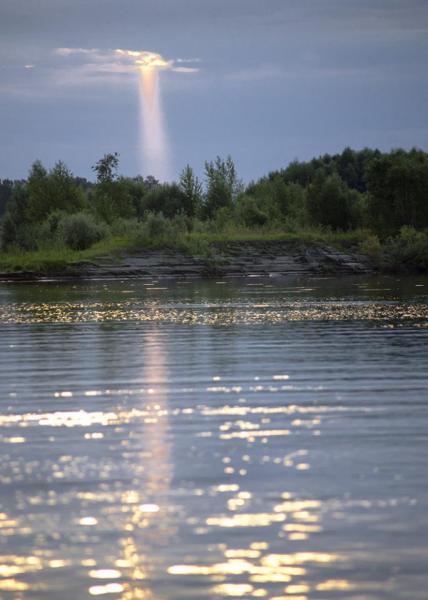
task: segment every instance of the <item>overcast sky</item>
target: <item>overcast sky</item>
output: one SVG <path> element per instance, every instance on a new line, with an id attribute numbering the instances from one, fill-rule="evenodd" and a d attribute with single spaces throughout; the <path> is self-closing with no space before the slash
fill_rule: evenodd
<path id="1" fill-rule="evenodd" d="M 90 166 L 106 152 L 120 152 L 121 173 L 134 176 L 140 172 L 137 74 L 112 63 L 112 69 L 94 67 L 91 53 L 66 56 L 57 48 L 96 49 L 97 56 L 108 56 L 117 48 L 157 52 L 177 67 L 160 72 L 162 99 L 175 176 L 188 162 L 201 174 L 205 160 L 232 154 L 241 176 L 247 181 L 285 165 L 295 158 L 304 159 L 327 152 L 341 151 L 345 147 L 420 147 L 428 151 L 428 0 L 0 0 L 0 177 L 25 177 L 31 163 L 38 157 L 49 167 L 62 158 L 75 174 L 92 177 Z"/>

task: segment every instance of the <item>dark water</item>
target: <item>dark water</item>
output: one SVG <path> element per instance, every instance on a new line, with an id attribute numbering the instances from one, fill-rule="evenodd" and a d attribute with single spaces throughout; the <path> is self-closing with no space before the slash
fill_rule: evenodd
<path id="1" fill-rule="evenodd" d="M 319 279 L 289 283 L 260 282 L 172 284 L 128 281 L 121 283 L 2 285 L 0 289 L 0 532 L 0 598 L 66 600 L 102 597 L 125 600 L 256 598 L 277 599 L 426 599 L 428 586 L 428 395 L 428 279 Z"/>

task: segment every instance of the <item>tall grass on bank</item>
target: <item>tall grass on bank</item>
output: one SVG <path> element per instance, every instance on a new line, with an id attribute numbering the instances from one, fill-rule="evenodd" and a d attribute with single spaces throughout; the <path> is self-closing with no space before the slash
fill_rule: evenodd
<path id="1" fill-rule="evenodd" d="M 0 272 L 72 273 L 79 270 L 79 263 L 105 257 L 120 261 L 121 255 L 147 250 L 173 249 L 209 261 L 218 256 L 222 246 L 226 246 L 230 243 L 276 243 L 283 242 L 299 244 L 312 243 L 325 244 L 347 251 L 360 252 L 370 258 L 375 266 L 386 272 L 423 272 L 428 270 L 428 230 L 418 231 L 410 227 L 403 227 L 398 235 L 382 241 L 368 229 L 358 229 L 347 232 L 332 231 L 327 228 L 317 227 L 307 228 L 296 231 L 286 231 L 279 226 L 247 227 L 231 223 L 220 226 L 212 222 L 190 222 L 181 216 L 171 219 L 166 218 L 161 214 L 149 213 L 142 222 L 135 219 L 119 220 L 103 232 L 105 236 L 85 249 L 79 250 L 66 245 L 62 240 L 51 243 L 31 251 L 26 251 L 13 247 L 0 255 Z"/>

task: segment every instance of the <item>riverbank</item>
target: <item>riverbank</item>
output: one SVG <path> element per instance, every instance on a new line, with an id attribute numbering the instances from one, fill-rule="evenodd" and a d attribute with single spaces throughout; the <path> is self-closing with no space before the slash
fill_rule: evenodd
<path id="1" fill-rule="evenodd" d="M 309 275 L 326 274 L 335 275 L 380 273 L 389 274 L 428 274 L 428 232 L 406 227 L 400 230 L 399 234 L 382 241 L 369 230 L 358 230 L 343 233 L 318 230 L 306 230 L 294 233 L 246 229 L 209 233 L 192 232 L 163 235 L 156 234 L 142 236 L 135 233 L 107 237 L 84 250 L 74 250 L 64 245 L 53 245 L 31 252 L 17 252 L 0 253 L 0 280 L 35 280 L 47 277 L 57 279 L 145 277 L 158 278 L 182 278 L 260 276 L 286 277 L 292 275 Z"/>
<path id="2" fill-rule="evenodd" d="M 46 263 L 41 269 L 12 269 L 0 271 L 0 280 L 35 280 L 48 277 L 57 279 L 78 278 L 90 279 L 97 278 L 140 278 L 149 277 L 177 279 L 187 278 L 264 276 L 273 277 L 302 276 L 325 274 L 339 275 L 356 274 L 369 274 L 376 270 L 374 262 L 360 251 L 340 249 L 324 242 L 292 239 L 288 240 L 264 240 L 220 241 L 212 242 L 203 253 L 192 253 L 176 248 L 135 248 L 97 256 L 82 257 L 72 261 Z M 58 260 L 65 260 L 59 256 Z"/>

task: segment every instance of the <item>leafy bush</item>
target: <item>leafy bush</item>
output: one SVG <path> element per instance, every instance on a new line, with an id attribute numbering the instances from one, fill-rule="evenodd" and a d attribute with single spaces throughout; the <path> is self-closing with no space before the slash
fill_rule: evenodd
<path id="1" fill-rule="evenodd" d="M 143 225 L 143 235 L 146 235 L 149 239 L 160 238 L 167 236 L 170 230 L 170 223 L 168 219 L 166 219 L 162 213 L 156 213 L 148 212 L 144 220 Z"/>
<path id="2" fill-rule="evenodd" d="M 426 272 L 428 269 L 428 229 L 421 231 L 416 231 L 414 228 L 407 226 L 402 227 L 398 236 L 388 239 L 384 247 L 381 266 L 386 269 L 395 272 Z"/>
<path id="3" fill-rule="evenodd" d="M 36 223 L 32 224 L 26 223 L 21 226 L 17 231 L 16 236 L 15 243 L 18 248 L 28 251 L 35 251 L 49 243 L 51 239 L 49 227 L 46 222 L 41 223 Z"/>
<path id="4" fill-rule="evenodd" d="M 136 235 L 140 232 L 141 228 L 141 222 L 134 218 L 126 219 L 117 219 L 111 224 L 110 229 L 111 234 L 115 236 Z"/>
<path id="5" fill-rule="evenodd" d="M 172 219 L 168 219 L 161 213 L 157 213 L 147 212 L 143 221 L 140 226 L 138 234 L 139 241 L 142 245 L 149 246 L 175 245 L 188 231 L 188 224 L 185 215 L 179 215 Z"/>
<path id="6" fill-rule="evenodd" d="M 177 215 L 183 212 L 188 215 L 192 214 L 194 209 L 189 199 L 177 184 L 163 184 L 153 187 L 142 199 L 141 204 L 145 211 L 156 213 L 161 213 L 168 218 L 173 218 Z"/>
<path id="7" fill-rule="evenodd" d="M 380 255 L 382 247 L 379 239 L 377 235 L 370 233 L 368 233 L 366 238 L 360 243 L 360 249 L 362 253 L 367 255 L 373 258 L 378 258 Z"/>
<path id="8" fill-rule="evenodd" d="M 258 208 L 256 201 L 252 196 L 242 195 L 238 200 L 235 211 L 240 222 L 249 227 L 259 227 L 265 225 L 268 220 L 268 215 Z"/>
<path id="9" fill-rule="evenodd" d="M 75 250 L 83 250 L 90 247 L 93 244 L 99 241 L 107 235 L 108 229 L 105 225 L 98 224 L 92 215 L 82 212 L 64 216 L 59 222 L 57 228 L 57 236 L 60 242 Z"/>
<path id="10" fill-rule="evenodd" d="M 208 220 L 204 222 L 208 224 L 208 231 L 213 232 L 219 232 L 234 226 L 234 211 L 232 207 L 224 206 L 217 210 L 214 220 Z"/>

